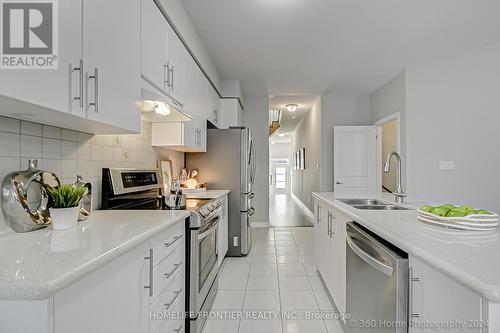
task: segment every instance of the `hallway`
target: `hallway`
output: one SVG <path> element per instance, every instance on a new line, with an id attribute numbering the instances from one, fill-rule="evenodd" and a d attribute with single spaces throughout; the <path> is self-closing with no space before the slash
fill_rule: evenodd
<path id="1" fill-rule="evenodd" d="M 269 214 L 270 224 L 272 226 L 282 226 L 297 227 L 299 226 L 312 227 L 313 223 L 309 219 L 304 213 L 304 212 L 294 199 L 288 194 L 281 193 L 270 190 Z"/>

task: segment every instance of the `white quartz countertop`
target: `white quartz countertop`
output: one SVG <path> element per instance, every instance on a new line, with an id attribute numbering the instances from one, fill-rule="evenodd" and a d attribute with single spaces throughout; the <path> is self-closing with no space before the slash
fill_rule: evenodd
<path id="1" fill-rule="evenodd" d="M 500 253 L 500 235 L 498 230 L 486 234 L 482 233 L 449 231 L 426 225 L 417 220 L 417 210 L 401 211 L 381 211 L 356 209 L 338 200 L 332 192 L 313 193 L 314 197 L 324 200 L 344 213 L 357 222 L 381 237 L 436 269 L 454 280 L 479 294 L 488 300 L 496 303 L 500 302 L 500 261 L 498 257 Z M 393 203 L 393 196 L 389 194 L 377 197 L 387 201 Z M 420 204 L 414 203 L 402 205 L 411 208 L 416 208 Z"/>
<path id="2" fill-rule="evenodd" d="M 230 191 L 228 190 L 209 190 L 201 192 L 186 193 L 188 199 L 216 199 L 230 193 Z"/>
<path id="3" fill-rule="evenodd" d="M 88 220 L 78 223 L 77 227 L 65 230 L 54 230 L 50 227 L 32 232 L 24 233 L 7 232 L 0 235 L 0 299 L 21 300 L 45 299 L 114 259 L 135 246 L 147 240 L 173 224 L 188 217 L 189 211 L 157 211 L 110 210 L 106 211 L 94 211 Z"/>

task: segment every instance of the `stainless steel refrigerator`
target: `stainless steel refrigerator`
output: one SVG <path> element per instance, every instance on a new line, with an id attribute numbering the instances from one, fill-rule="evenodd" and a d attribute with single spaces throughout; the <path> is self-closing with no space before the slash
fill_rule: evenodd
<path id="1" fill-rule="evenodd" d="M 250 228 L 250 219 L 255 211 L 252 205 L 252 199 L 255 195 L 253 189 L 256 167 L 255 148 L 250 129 L 243 127 L 232 127 L 228 129 L 207 129 L 207 153 L 187 153 L 185 159 L 187 170 L 195 169 L 199 171 L 198 181 L 207 183 L 210 190 L 225 189 L 230 190 L 228 212 L 229 216 L 229 248 L 227 256 L 244 256 L 248 254 L 252 244 Z"/>

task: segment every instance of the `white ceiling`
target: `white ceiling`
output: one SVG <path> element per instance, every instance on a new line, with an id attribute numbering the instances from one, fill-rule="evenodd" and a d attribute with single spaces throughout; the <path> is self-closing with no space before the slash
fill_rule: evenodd
<path id="1" fill-rule="evenodd" d="M 319 94 L 325 91 L 348 91 L 362 94 L 370 93 L 408 66 L 453 54 L 500 41 L 500 0 L 426 0 L 412 1 L 390 0 L 211 0 L 182 0 L 187 11 L 223 78 L 241 80 L 245 93 L 250 94 L 266 91 L 272 94 L 296 93 L 303 94 Z"/>
<path id="2" fill-rule="evenodd" d="M 269 99 L 269 109 L 282 109 L 283 113 L 280 124 L 280 127 L 277 133 L 286 134 L 294 132 L 297 126 L 303 118 L 310 110 L 315 102 L 318 100 L 319 96 L 315 95 L 271 95 Z M 286 110 L 286 104 L 298 104 L 296 111 L 290 112 Z"/>

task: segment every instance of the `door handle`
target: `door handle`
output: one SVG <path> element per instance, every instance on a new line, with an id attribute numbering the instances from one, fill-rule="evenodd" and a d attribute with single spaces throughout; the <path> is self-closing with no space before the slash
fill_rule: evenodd
<path id="1" fill-rule="evenodd" d="M 98 85 L 99 79 L 98 72 L 98 68 L 94 68 L 94 74 L 88 77 L 89 80 L 92 79 L 94 80 L 94 102 L 89 103 L 89 106 L 93 106 L 94 108 L 94 112 L 97 113 L 99 112 L 99 90 Z"/>
<path id="2" fill-rule="evenodd" d="M 164 243 L 165 247 L 169 247 L 179 240 L 180 239 L 182 238 L 182 235 L 176 235 L 178 236 L 174 236 L 172 241 Z"/>
<path id="3" fill-rule="evenodd" d="M 173 275 L 182 264 L 182 262 L 178 262 L 180 263 L 174 264 L 173 269 L 169 272 L 164 274 L 164 278 L 168 279 L 169 278 Z"/>
<path id="4" fill-rule="evenodd" d="M 168 60 L 166 64 L 164 64 L 164 88 L 167 89 L 168 89 L 169 85 L 169 63 Z"/>
<path id="5" fill-rule="evenodd" d="M 173 304 L 182 292 L 182 288 L 174 292 L 174 296 L 171 300 L 171 301 L 165 304 L 164 305 L 166 311 L 168 311 Z"/>
<path id="6" fill-rule="evenodd" d="M 388 276 L 391 276 L 393 272 L 393 268 L 378 260 L 374 258 L 364 251 L 353 242 L 351 238 L 347 233 L 346 235 L 346 239 L 347 243 L 354 253 L 360 258 L 368 264 L 377 270 Z"/>
<path id="7" fill-rule="evenodd" d="M 413 306 L 414 298 L 413 287 L 413 282 L 419 282 L 421 278 L 415 277 L 414 276 L 413 269 L 409 267 L 409 277 L 410 275 L 409 284 L 409 309 L 410 319 L 416 318 L 420 318 L 420 314 L 416 313 L 413 312 L 414 307 Z M 413 324 L 411 320 L 410 325 Z"/>
<path id="8" fill-rule="evenodd" d="M 316 220 L 317 224 L 320 224 L 320 217 L 321 207 L 318 203 L 317 205 L 317 215 Z"/>
<path id="9" fill-rule="evenodd" d="M 73 68 L 73 71 L 79 71 L 79 96 L 73 98 L 73 100 L 79 100 L 79 104 L 82 109 L 84 106 L 83 96 L 84 92 L 84 83 L 83 64 L 83 59 L 80 59 L 79 62 L 79 66 Z"/>

